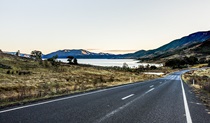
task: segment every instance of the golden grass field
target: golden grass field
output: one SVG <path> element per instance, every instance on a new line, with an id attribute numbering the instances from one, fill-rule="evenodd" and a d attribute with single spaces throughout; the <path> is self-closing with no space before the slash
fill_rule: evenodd
<path id="1" fill-rule="evenodd" d="M 0 53 L 0 65 L 1 63 L 0 72 L 0 107 L 15 104 L 22 103 L 39 99 L 43 99 L 51 97 L 58 96 L 80 92 L 88 91 L 107 87 L 125 84 L 152 79 L 159 77 L 155 75 L 146 75 L 140 72 L 136 71 L 131 71 L 119 69 L 99 67 L 79 65 L 73 65 L 62 63 L 57 64 L 59 65 L 53 66 L 49 61 L 36 61 L 32 59 L 23 58 L 6 54 Z M 12 69 L 3 68 L 6 66 Z"/>
<path id="2" fill-rule="evenodd" d="M 189 84 L 193 89 L 196 95 L 200 98 L 202 102 L 204 102 L 207 107 L 210 108 L 210 70 L 209 68 L 207 69 L 200 69 L 192 71 L 186 73 L 182 76 L 183 80 Z"/>

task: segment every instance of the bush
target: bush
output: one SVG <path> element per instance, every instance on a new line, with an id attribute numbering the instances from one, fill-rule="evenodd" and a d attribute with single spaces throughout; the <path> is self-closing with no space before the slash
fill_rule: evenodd
<path id="1" fill-rule="evenodd" d="M 23 73 L 21 72 L 17 73 L 20 75 Z"/>
<path id="2" fill-rule="evenodd" d="M 49 61 L 52 65 L 53 66 L 57 66 L 58 64 L 59 63 L 55 60 L 58 58 L 58 55 L 53 56 L 52 58 L 48 58 L 47 61 Z"/>
<path id="3" fill-rule="evenodd" d="M 12 69 L 12 67 L 7 65 L 1 64 L 0 62 L 0 68 L 7 69 Z"/>
<path id="4" fill-rule="evenodd" d="M 29 71 L 19 71 L 18 75 L 28 75 L 32 73 Z"/>
<path id="5" fill-rule="evenodd" d="M 189 57 L 185 57 L 181 59 L 176 59 L 178 58 L 173 59 L 169 59 L 169 60 L 165 62 L 165 66 L 175 68 L 186 68 L 188 64 L 189 65 L 192 65 L 200 63 L 198 62 L 198 58 L 194 57 L 195 56 L 191 56 Z"/>
<path id="6" fill-rule="evenodd" d="M 41 61 L 42 53 L 41 51 L 33 50 L 35 51 L 32 51 L 30 56 L 32 56 L 30 57 L 39 61 Z"/>
<path id="7" fill-rule="evenodd" d="M 114 81 L 114 76 L 110 76 L 109 80 L 107 81 L 112 82 Z"/>
<path id="8" fill-rule="evenodd" d="M 204 85 L 203 88 L 205 90 L 210 93 L 210 84 L 208 83 Z"/>
<path id="9" fill-rule="evenodd" d="M 8 69 L 7 74 L 10 74 L 10 70 L 9 71 Z"/>
<path id="10" fill-rule="evenodd" d="M 151 65 L 150 69 L 154 70 L 158 68 L 156 66 L 152 66 Z"/>

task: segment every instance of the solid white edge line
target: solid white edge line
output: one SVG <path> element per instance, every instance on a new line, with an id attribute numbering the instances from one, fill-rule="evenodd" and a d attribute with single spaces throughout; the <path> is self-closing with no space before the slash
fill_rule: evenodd
<path id="1" fill-rule="evenodd" d="M 0 114 L 3 113 L 16 110 L 20 109 L 24 109 L 24 108 L 36 106 L 50 103 L 55 102 L 61 101 L 64 100 L 73 98 L 82 96 L 92 94 L 99 92 L 102 92 L 106 90 L 105 88 L 104 90 L 100 90 L 95 92 L 91 92 L 82 94 L 71 96 L 58 99 L 56 99 L 48 101 L 38 103 L 34 104 L 28 104 L 30 105 L 22 106 L 18 107 L 5 110 L 1 111 L 0 110 Z"/>
<path id="2" fill-rule="evenodd" d="M 131 94 L 123 98 L 121 99 L 124 100 L 130 97 L 134 96 L 134 94 Z"/>
<path id="3" fill-rule="evenodd" d="M 140 82 L 133 83 L 119 86 L 109 88 L 95 91 L 91 92 L 89 92 L 85 93 L 72 96 L 70 96 L 62 98 L 52 100 L 38 103 L 34 104 L 24 105 L 26 106 L 21 106 L 14 108 L 9 109 L 0 111 L 0 115 L 2 113 L 4 113 L 12 111 L 26 108 L 36 106 L 50 103 L 55 102 L 56 102 L 69 99 L 83 96 L 97 93 L 101 92 L 115 89 L 124 87 L 131 86 L 136 84 L 140 84 L 153 81 L 156 80 L 157 80 L 159 79 L 156 79 L 152 80 Z"/>
<path id="4" fill-rule="evenodd" d="M 185 110 L 187 123 L 192 123 L 192 121 L 189 109 L 188 104 L 186 97 L 185 90 L 183 84 L 183 82 L 180 75 L 181 86 L 182 88 L 183 97 Z"/>

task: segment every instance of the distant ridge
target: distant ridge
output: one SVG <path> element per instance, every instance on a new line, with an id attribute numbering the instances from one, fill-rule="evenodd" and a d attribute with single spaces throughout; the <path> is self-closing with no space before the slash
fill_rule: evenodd
<path id="1" fill-rule="evenodd" d="M 169 52 L 171 52 L 185 48 L 185 49 L 190 46 L 194 44 L 200 43 L 210 39 L 210 31 L 202 31 L 194 33 L 193 33 L 183 37 L 179 39 L 174 40 L 169 43 L 162 46 L 158 48 L 150 50 L 140 50 L 136 52 L 132 53 L 119 55 L 107 53 L 96 53 L 92 52 L 82 49 L 68 49 L 60 50 L 44 55 L 43 54 L 43 58 L 50 58 L 57 55 L 59 59 L 60 58 L 66 58 L 69 56 L 73 56 L 77 58 L 88 58 L 86 59 L 95 58 L 99 58 L 108 59 L 112 58 L 119 59 L 127 58 L 138 59 L 151 59 L 165 54 Z M 15 54 L 12 52 L 10 52 L 10 54 Z"/>
<path id="2" fill-rule="evenodd" d="M 126 57 L 131 58 L 152 58 L 158 55 L 163 54 L 166 52 L 175 50 L 183 48 L 191 45 L 196 43 L 203 42 L 209 39 L 210 39 L 210 31 L 201 31 L 203 32 L 199 32 L 193 33 L 187 36 L 183 37 L 179 39 L 174 40 L 169 43 L 162 46 L 156 49 L 145 51 L 146 50 L 141 50 L 136 52 L 132 54 L 128 54 L 124 56 Z"/>
<path id="3" fill-rule="evenodd" d="M 43 58 L 50 58 L 57 55 L 59 59 L 60 58 L 67 58 L 69 56 L 73 56 L 77 58 L 112 58 L 116 56 L 117 55 L 106 53 L 96 53 L 92 52 L 82 49 L 71 49 L 73 50 L 67 49 L 63 49 L 65 50 L 59 50 L 55 52 L 49 53 L 51 54 L 43 55 Z"/>

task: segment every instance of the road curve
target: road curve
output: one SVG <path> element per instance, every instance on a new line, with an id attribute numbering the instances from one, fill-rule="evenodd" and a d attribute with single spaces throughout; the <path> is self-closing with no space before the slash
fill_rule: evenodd
<path id="1" fill-rule="evenodd" d="M 180 72 L 176 72 L 167 76 L 163 78 L 137 83 L 101 90 L 57 99 L 32 104 L 23 106 L 15 107 L 11 107 L 7 109 L 0 110 L 0 123 L 14 123 L 18 122 L 25 123 L 44 123 L 48 122 L 53 123 L 110 123 L 192 123 L 210 123 L 210 115 L 207 113 L 209 112 L 201 102 L 196 98 L 194 94 L 186 84 L 182 82 L 180 76 L 184 71 Z"/>

